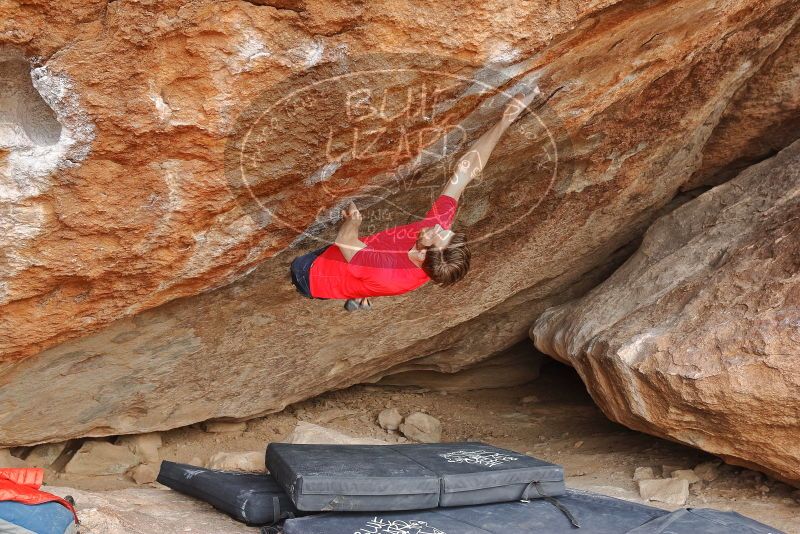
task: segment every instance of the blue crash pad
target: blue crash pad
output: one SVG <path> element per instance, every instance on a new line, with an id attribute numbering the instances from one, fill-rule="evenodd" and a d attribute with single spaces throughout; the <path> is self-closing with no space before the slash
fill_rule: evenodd
<path id="1" fill-rule="evenodd" d="M 0 533 L 19 534 L 28 534 L 28 532 L 35 534 L 70 534 L 76 531 L 76 526 L 73 514 L 68 508 L 57 502 L 50 502 L 33 505 L 29 505 L 12 501 L 0 501 Z"/>

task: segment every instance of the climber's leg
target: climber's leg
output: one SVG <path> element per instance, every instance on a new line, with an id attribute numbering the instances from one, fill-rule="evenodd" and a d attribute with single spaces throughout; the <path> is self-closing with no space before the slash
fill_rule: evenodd
<path id="1" fill-rule="evenodd" d="M 293 260 L 290 266 L 290 272 L 291 280 L 297 291 L 303 296 L 307 298 L 320 298 L 311 296 L 310 287 L 310 268 L 315 259 L 329 247 L 325 246 L 298 257 Z"/>

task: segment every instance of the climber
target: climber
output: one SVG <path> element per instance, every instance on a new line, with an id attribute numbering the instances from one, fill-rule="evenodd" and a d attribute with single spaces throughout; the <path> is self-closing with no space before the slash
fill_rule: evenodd
<path id="1" fill-rule="evenodd" d="M 347 311 L 363 310 L 371 308 L 369 297 L 396 295 L 416 289 L 430 280 L 443 287 L 449 286 L 465 277 L 470 265 L 470 251 L 465 236 L 450 229 L 462 192 L 484 167 L 499 139 L 539 92 L 538 87 L 527 94 L 519 93 L 507 102 L 501 120 L 478 138 L 458 161 L 455 172 L 423 220 L 385 230 L 372 235 L 360 237 L 358 232 L 363 217 L 352 201 L 341 213 L 343 221 L 333 245 L 327 245 L 294 259 L 290 268 L 290 278 L 298 292 L 307 298 L 328 299 L 346 299 L 344 306 Z"/>

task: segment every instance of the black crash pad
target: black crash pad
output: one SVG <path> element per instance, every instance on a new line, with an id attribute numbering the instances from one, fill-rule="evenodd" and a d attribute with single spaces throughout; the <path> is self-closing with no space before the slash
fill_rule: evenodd
<path id="1" fill-rule="evenodd" d="M 575 528 L 561 511 L 548 501 L 535 500 L 525 503 L 519 501 L 486 505 L 444 508 L 432 510 L 376 513 L 322 514 L 287 520 L 283 526 L 285 534 L 515 534 L 529 533 L 566 534 L 622 534 L 631 529 L 668 513 L 656 508 L 600 495 L 574 490 L 566 490 L 565 494 L 558 497 L 558 501 L 574 515 L 581 525 L 580 529 Z"/>
<path id="2" fill-rule="evenodd" d="M 674 512 L 581 490 L 569 490 L 557 499 L 561 505 L 569 509 L 582 526 L 576 529 L 562 512 L 548 501 L 513 502 L 417 511 L 359 513 L 328 513 L 287 520 L 284 524 L 284 534 L 512 534 L 535 533 L 558 534 L 784 534 L 779 531 L 733 512 L 724 512 L 707 509 L 682 509 Z"/>
<path id="3" fill-rule="evenodd" d="M 629 534 L 734 534 L 783 534 L 781 531 L 731 511 L 723 511 L 701 508 L 687 508 L 677 510 L 629 531 Z"/>
<path id="4" fill-rule="evenodd" d="M 273 443 L 268 446 L 266 460 L 269 470 L 290 496 L 298 509 L 309 511 L 369 511 L 410 510 L 501 502 L 560 495 L 565 491 L 562 467 L 515 452 L 476 442 L 461 443 L 388 445 L 308 445 Z"/>
<path id="5" fill-rule="evenodd" d="M 163 461 L 157 478 L 158 482 L 179 492 L 196 498 L 208 503 L 235 519 L 251 525 L 267 525 L 295 515 L 297 511 L 289 498 L 273 477 L 267 474 L 242 473 L 211 470 L 184 464 Z"/>

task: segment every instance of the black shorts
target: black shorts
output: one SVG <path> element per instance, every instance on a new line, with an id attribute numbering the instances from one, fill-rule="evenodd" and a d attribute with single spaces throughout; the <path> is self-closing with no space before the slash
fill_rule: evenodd
<path id="1" fill-rule="evenodd" d="M 312 296 L 310 290 L 310 269 L 315 259 L 325 251 L 331 245 L 327 245 L 298 257 L 293 260 L 290 266 L 290 272 L 291 280 L 298 292 L 306 298 L 321 298 Z"/>

